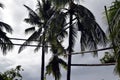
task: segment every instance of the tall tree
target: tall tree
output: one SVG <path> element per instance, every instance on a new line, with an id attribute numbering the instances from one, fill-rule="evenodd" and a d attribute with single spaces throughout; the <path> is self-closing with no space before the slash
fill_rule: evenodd
<path id="1" fill-rule="evenodd" d="M 0 47 L 3 53 L 3 55 L 5 55 L 7 51 L 11 50 L 13 47 L 12 43 L 8 36 L 7 37 L 6 32 L 11 33 L 12 33 L 13 30 L 12 30 L 11 26 L 1 21 L 0 22 Z M 3 8 L 3 4 L 1 3 L 0 2 L 0 7 Z"/>
<path id="2" fill-rule="evenodd" d="M 33 27 L 32 27 L 25 30 L 26 33 L 28 33 L 32 31 L 33 31 L 33 34 L 28 38 L 26 42 L 25 41 L 21 47 L 20 46 L 19 52 L 20 52 L 25 48 L 24 44 L 25 45 L 29 44 L 34 41 L 32 40 L 36 40 L 38 41 L 38 45 L 35 50 L 36 51 L 38 51 L 41 45 L 42 47 L 42 59 L 41 76 L 41 80 L 44 80 L 44 68 L 45 62 L 44 64 L 45 51 L 49 51 L 47 50 L 49 45 L 51 46 L 52 45 L 57 45 L 59 50 L 58 52 L 64 54 L 62 53 L 66 53 L 64 47 L 63 48 L 61 44 L 59 44 L 65 36 L 66 32 L 67 31 L 64 31 L 57 36 L 58 34 L 56 33 L 59 33 L 63 28 L 66 22 L 65 19 L 65 14 L 53 7 L 49 1 L 50 0 L 42 0 L 42 2 L 38 1 L 38 8 L 34 12 L 32 9 L 25 5 L 26 9 L 27 8 L 29 12 L 29 18 L 26 18 L 25 21 L 30 24 L 34 26 L 36 27 Z M 37 26 L 38 30 L 35 30 L 35 29 Z M 55 76 L 57 80 L 58 78 L 60 78 Z"/>
<path id="3" fill-rule="evenodd" d="M 115 58 L 114 53 L 105 52 L 105 55 L 100 59 L 101 63 L 104 63 L 102 64 L 107 63 L 115 63 L 116 62 Z"/>
<path id="4" fill-rule="evenodd" d="M 76 32 L 76 31 L 80 31 L 81 32 L 80 36 L 81 34 L 80 44 L 81 42 L 81 49 L 82 51 L 86 49 L 84 48 L 93 49 L 97 49 L 97 45 L 99 44 L 101 45 L 105 45 L 107 40 L 106 36 L 105 35 L 105 34 L 97 23 L 93 14 L 85 7 L 81 5 L 73 3 L 76 1 L 72 0 L 51 0 L 53 3 L 57 5 L 57 8 L 58 6 L 60 10 L 62 6 L 62 9 L 68 10 L 65 12 L 68 13 L 69 17 L 68 16 L 69 20 L 69 40 L 68 53 L 71 54 L 72 51 L 73 53 L 73 47 L 75 42 Z M 70 80 L 71 68 L 71 56 L 70 54 L 68 57 L 68 65 L 67 80 Z M 66 9 L 65 6 L 67 3 L 69 7 Z M 74 23 L 74 22 L 76 22 L 75 26 Z"/>

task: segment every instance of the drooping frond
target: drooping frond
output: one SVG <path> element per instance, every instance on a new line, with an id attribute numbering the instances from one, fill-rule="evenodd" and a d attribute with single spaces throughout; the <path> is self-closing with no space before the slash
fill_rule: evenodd
<path id="1" fill-rule="evenodd" d="M 3 55 L 6 55 L 7 51 L 10 51 L 13 47 L 13 45 L 9 38 L 9 37 L 6 36 L 6 32 L 11 33 L 12 33 L 13 30 L 12 30 L 11 26 L 5 23 L 0 21 L 0 47 L 3 53 Z M 1 3 L 0 2 L 0 7 L 3 8 L 5 6 Z"/>
<path id="2" fill-rule="evenodd" d="M 46 67 L 46 74 L 50 75 L 51 73 L 54 77 L 55 75 L 55 80 L 60 80 L 61 75 L 60 70 L 60 65 L 62 65 L 66 70 L 67 66 L 66 62 L 59 58 L 57 57 L 59 56 L 53 56 L 50 60 L 50 61 Z"/>
<path id="3" fill-rule="evenodd" d="M 61 66 L 65 69 L 67 69 L 67 63 L 63 60 L 59 58 L 59 62 Z"/>
<path id="4" fill-rule="evenodd" d="M 107 42 L 107 39 L 105 34 L 98 24 L 95 20 L 95 18 L 91 11 L 83 6 L 82 5 L 72 4 L 73 6 L 73 13 L 76 17 L 77 24 L 76 25 L 76 26 L 81 33 L 81 37 L 80 41 L 81 45 L 81 49 L 83 52 L 86 48 L 91 49 L 97 49 L 97 45 L 103 45 L 105 46 Z"/>
<path id="5" fill-rule="evenodd" d="M 24 42 L 19 49 L 18 53 L 19 51 L 19 53 L 27 46 L 24 46 L 30 44 L 33 40 L 37 40 L 40 35 L 42 30 L 40 29 L 37 31 L 36 31 Z M 31 42 L 31 40 L 32 40 L 32 41 Z"/>
<path id="6" fill-rule="evenodd" d="M 0 28 L 1 30 L 5 29 L 7 32 L 12 33 L 13 30 L 12 30 L 11 26 L 3 22 L 0 22 Z"/>
<path id="7" fill-rule="evenodd" d="M 6 52 L 12 49 L 13 47 L 12 43 L 9 38 L 10 37 L 7 37 L 5 32 L 1 31 L 1 28 L 0 30 L 0 47 L 4 55 L 6 55 Z M 5 43 L 6 43 L 6 44 L 5 45 Z"/>
<path id="8" fill-rule="evenodd" d="M 61 75 L 60 70 L 58 58 L 57 56 L 54 56 L 50 61 L 46 67 L 46 71 L 48 71 L 45 73 L 50 75 L 51 73 L 54 77 L 55 75 L 55 80 L 60 80 Z"/>
<path id="9" fill-rule="evenodd" d="M 118 52 L 116 59 L 117 57 L 116 62 L 116 64 L 114 70 L 115 74 L 119 75 L 120 77 L 120 52 Z"/>
<path id="10" fill-rule="evenodd" d="M 9 38 L 10 37 L 7 37 L 5 32 L 4 31 L 4 30 L 9 33 L 12 33 L 13 30 L 12 30 L 11 26 L 3 22 L 0 22 L 0 47 L 3 53 L 3 55 L 6 55 L 7 51 L 10 51 L 13 47 L 12 43 Z M 5 44 L 4 45 L 4 43 L 5 43 Z"/>

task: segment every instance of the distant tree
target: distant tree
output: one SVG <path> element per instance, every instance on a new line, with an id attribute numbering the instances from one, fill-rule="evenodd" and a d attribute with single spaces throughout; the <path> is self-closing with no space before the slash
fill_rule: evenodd
<path id="1" fill-rule="evenodd" d="M 8 32 L 8 33 L 12 33 L 13 30 L 12 29 L 11 26 L 1 21 L 0 21 L 0 47 L 2 51 L 4 56 L 5 55 L 7 51 L 11 50 L 13 47 L 11 40 L 9 39 L 9 37 L 6 35 L 6 32 Z M 3 8 L 3 4 L 2 3 L 0 3 L 0 7 Z M 5 31 L 7 31 L 5 32 Z"/>
<path id="2" fill-rule="evenodd" d="M 114 54 L 108 53 L 110 52 L 105 52 L 105 55 L 100 59 L 101 63 L 115 63 L 116 62 Z"/>
<path id="3" fill-rule="evenodd" d="M 18 66 L 17 65 L 15 69 L 11 69 L 4 72 L 3 73 L 0 73 L 0 80 L 14 80 L 15 79 L 15 80 L 19 80 L 19 79 L 22 80 L 22 75 L 20 74 L 21 69 L 23 71 L 23 70 L 19 64 Z M 18 78 L 20 78 L 18 79 Z"/>

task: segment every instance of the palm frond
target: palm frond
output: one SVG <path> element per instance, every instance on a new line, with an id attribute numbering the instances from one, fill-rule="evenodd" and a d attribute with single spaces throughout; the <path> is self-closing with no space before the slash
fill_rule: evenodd
<path id="1" fill-rule="evenodd" d="M 119 75 L 120 77 L 120 51 L 119 51 L 116 58 L 118 58 L 116 60 L 116 64 L 114 70 L 115 74 Z"/>
<path id="2" fill-rule="evenodd" d="M 20 53 L 25 47 L 26 49 L 26 45 L 31 44 L 29 43 L 33 42 L 33 40 L 37 40 L 38 36 L 39 38 L 40 33 L 37 31 L 36 31 L 23 43 L 20 47 L 18 53 Z"/>
<path id="3" fill-rule="evenodd" d="M 0 46 L 4 56 L 5 54 L 6 56 L 7 51 L 8 51 L 12 50 L 13 46 L 13 44 L 10 40 L 9 37 L 6 36 L 6 32 L 5 34 L 4 32 L 0 30 Z M 6 44 L 5 45 L 5 43 L 6 43 Z"/>
<path id="4" fill-rule="evenodd" d="M 7 32 L 12 33 L 13 30 L 12 30 L 11 26 L 3 22 L 0 22 L 0 29 L 5 29 Z"/>
<path id="5" fill-rule="evenodd" d="M 24 20 L 28 23 L 35 25 L 40 24 L 38 25 L 42 24 L 40 20 L 42 20 L 40 18 L 35 11 L 34 11 L 30 8 L 28 6 L 24 5 L 28 10 L 29 12 L 29 18 L 27 18 Z"/>
<path id="6" fill-rule="evenodd" d="M 82 33 L 84 31 L 85 34 L 83 35 L 86 36 L 86 39 L 88 35 L 89 38 L 89 36 L 94 39 L 92 40 L 95 41 L 96 44 L 104 45 L 105 46 L 107 42 L 107 39 L 105 34 L 98 24 L 97 23 L 96 21 L 88 17 L 84 18 L 80 21 L 82 22 L 78 21 L 79 23 L 78 28 Z M 86 33 L 87 35 L 85 35 Z M 89 39 L 87 39 L 87 40 L 88 40 Z"/>
<path id="7" fill-rule="evenodd" d="M 59 60 L 58 60 L 60 65 L 65 69 L 67 69 L 67 63 L 63 60 L 59 58 Z"/>
<path id="8" fill-rule="evenodd" d="M 105 46 L 107 42 L 107 38 L 104 32 L 100 27 L 96 21 L 95 22 L 95 18 L 93 14 L 90 10 L 85 7 L 81 5 L 78 5 L 73 3 L 72 5 L 73 5 L 72 7 L 74 12 L 73 12 L 76 17 L 76 21 L 77 21 L 76 27 L 78 28 L 78 31 L 81 31 L 81 37 L 80 41 L 81 45 L 81 49 L 83 52 L 86 48 L 89 49 L 97 49 L 97 45 L 101 45 Z M 94 52 L 95 54 L 98 52 Z"/>
<path id="9" fill-rule="evenodd" d="M 50 75 L 51 73 L 55 78 L 55 80 L 60 80 L 61 75 L 60 70 L 60 65 L 62 65 L 64 69 L 67 69 L 67 65 L 66 62 L 57 56 L 53 56 L 50 60 L 50 61 L 46 67 L 46 74 Z"/>
<path id="10" fill-rule="evenodd" d="M 26 29 L 25 30 L 25 34 L 31 33 L 31 32 L 35 31 L 35 27 L 31 27 Z"/>
<path id="11" fill-rule="evenodd" d="M 50 74 L 48 75 L 52 74 L 55 78 L 55 80 L 60 80 L 61 75 L 60 70 L 58 59 L 58 58 L 59 57 L 56 56 L 52 57 L 52 58 L 46 67 L 46 74 Z M 51 69 L 51 70 L 50 71 L 50 69 Z"/>
<path id="12" fill-rule="evenodd" d="M 4 6 L 1 2 L 0 4 L 0 7 L 3 8 L 4 8 Z"/>

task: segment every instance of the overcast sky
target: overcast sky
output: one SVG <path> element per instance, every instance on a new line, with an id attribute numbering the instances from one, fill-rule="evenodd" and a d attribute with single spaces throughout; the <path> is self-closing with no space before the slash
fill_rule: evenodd
<path id="1" fill-rule="evenodd" d="M 19 54 L 18 55 L 18 50 L 19 46 L 15 46 L 14 49 L 5 56 L 3 56 L 1 52 L 0 57 L 0 72 L 7 70 L 21 64 L 24 69 L 23 73 L 22 71 L 23 79 L 24 80 L 40 80 L 40 73 L 41 55 L 41 49 L 39 52 L 35 53 L 34 52 L 34 48 L 30 48 L 30 47 L 27 48 Z M 24 29 L 29 27 L 31 26 L 27 24 L 23 21 L 26 16 L 27 18 L 28 12 L 24 6 L 22 5 L 25 4 L 29 6 L 33 9 L 35 9 L 35 6 L 36 0 L 1 0 L 0 2 L 2 2 L 5 6 L 4 10 L 0 9 L 0 20 L 1 20 L 11 25 L 14 31 L 12 35 L 7 35 L 11 37 L 23 38 L 27 38 L 29 36 L 24 35 Z M 113 72 L 114 68 L 114 66 L 109 66 L 111 67 L 72 67 L 72 73 L 71 80 L 104 80 L 118 80 L 118 76 L 115 76 Z M 107 27 L 104 15 L 104 6 L 106 5 L 110 5 L 112 0 L 85 0 L 80 3 L 85 6 L 93 12 L 95 16 L 97 21 L 104 30 L 105 31 Z M 92 58 L 94 57 L 90 54 L 89 54 L 82 56 L 81 55 L 73 56 L 72 63 L 100 63 L 99 60 L 103 55 L 104 52 L 100 52 L 98 58 Z M 63 76 L 62 76 L 61 80 L 66 80 L 66 71 L 63 70 L 62 73 Z M 47 54 L 46 59 L 46 65 L 48 62 L 49 57 L 50 59 L 50 55 Z M 79 45 L 76 45 L 75 47 L 75 51 L 79 51 Z M 15 43 L 22 43 L 24 42 L 18 41 L 12 41 Z M 46 80 L 53 80 L 53 78 L 51 77 L 47 77 L 50 78 Z M 79 42 L 79 39 L 75 40 Z"/>

